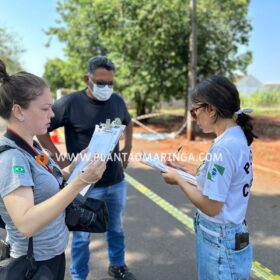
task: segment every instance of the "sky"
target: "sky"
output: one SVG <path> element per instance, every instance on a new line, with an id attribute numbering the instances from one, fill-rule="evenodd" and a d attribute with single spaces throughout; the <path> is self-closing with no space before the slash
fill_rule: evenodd
<path id="1" fill-rule="evenodd" d="M 43 31 L 54 25 L 59 17 L 56 13 L 56 0 L 0 0 L 0 26 L 4 26 L 10 31 L 15 33 L 25 51 L 21 57 L 21 61 L 24 69 L 37 75 L 42 76 L 44 69 L 44 65 L 48 58 L 63 57 L 63 49 L 64 45 L 55 38 L 53 38 L 50 48 L 45 47 L 49 37 Z M 253 53 L 253 61 L 246 71 L 264 83 L 280 83 L 280 0 L 251 0 L 248 17 L 251 21 L 253 29 L 250 36 L 250 41 L 249 48 Z"/>

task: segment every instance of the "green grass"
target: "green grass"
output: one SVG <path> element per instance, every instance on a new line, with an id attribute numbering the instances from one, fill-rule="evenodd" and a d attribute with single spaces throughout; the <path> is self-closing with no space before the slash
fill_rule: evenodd
<path id="1" fill-rule="evenodd" d="M 173 108 L 173 109 L 164 108 L 160 110 L 161 113 L 172 114 L 181 115 L 183 116 L 185 112 L 185 109 L 181 108 L 176 108 L 178 109 Z"/>
<path id="2" fill-rule="evenodd" d="M 132 108 L 129 108 L 128 110 L 129 114 L 133 117 L 136 117 L 136 109 Z"/>
<path id="3" fill-rule="evenodd" d="M 265 117 L 280 118 L 280 105 L 276 106 L 270 107 L 259 107 L 255 108 L 253 107 L 251 108 L 255 110 L 254 111 L 253 116 L 258 117 Z"/>

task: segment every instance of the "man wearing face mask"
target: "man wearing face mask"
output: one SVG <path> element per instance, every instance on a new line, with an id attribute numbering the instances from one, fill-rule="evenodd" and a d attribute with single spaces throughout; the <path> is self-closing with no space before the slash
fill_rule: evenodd
<path id="1" fill-rule="evenodd" d="M 107 239 L 109 263 L 108 273 L 116 279 L 129 280 L 136 280 L 134 276 L 128 269 L 125 263 L 125 237 L 123 227 L 123 217 L 126 201 L 126 182 L 124 178 L 123 168 L 126 168 L 132 145 L 132 122 L 126 106 L 122 98 L 117 94 L 113 92 L 115 72 L 115 67 L 112 61 L 102 55 L 89 59 L 88 64 L 87 73 L 84 77 L 87 87 L 80 91 L 68 94 L 55 102 L 53 108 L 55 115 L 51 122 L 49 132 L 60 127 L 64 127 L 67 152 L 71 155 L 79 153 L 88 146 L 96 124 L 105 123 L 107 119 L 111 119 L 120 118 L 123 124 L 127 126 L 125 132 L 125 142 L 123 150 L 121 151 L 122 159 L 122 163 L 116 159 L 108 161 L 106 170 L 101 178 L 90 191 L 89 196 L 106 201 L 109 213 L 109 220 L 108 231 L 106 235 Z M 86 279 L 89 272 L 89 268 L 88 264 L 90 256 L 89 246 L 90 240 L 90 234 L 83 232 L 73 232 L 71 256 L 71 265 L 70 270 L 72 279 L 77 280 Z M 59 159 L 59 152 L 51 141 L 49 134 L 38 137 L 42 145 L 54 155 L 54 159 Z M 112 154 L 112 159 L 114 154 L 119 154 L 119 146 L 118 144 Z M 61 167 L 70 163 L 59 161 Z"/>

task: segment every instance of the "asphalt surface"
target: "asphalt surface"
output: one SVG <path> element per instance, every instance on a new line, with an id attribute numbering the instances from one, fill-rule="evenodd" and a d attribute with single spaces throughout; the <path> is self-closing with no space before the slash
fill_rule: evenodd
<path id="1" fill-rule="evenodd" d="M 194 248 L 195 238 L 193 232 L 187 228 L 163 209 L 130 185 L 128 185 L 127 207 L 125 218 L 126 242 L 126 256 L 127 264 L 138 280 L 179 280 L 196 279 L 195 258 Z M 258 195 L 253 192 L 251 195 L 247 217 L 247 222 L 249 226 L 254 250 L 254 260 L 256 260 L 269 269 L 275 274 L 280 274 L 280 249 L 279 245 L 280 229 L 279 223 L 280 209 L 280 195 Z M 182 211 L 189 216 L 193 218 L 195 212 L 194 208 L 184 195 L 178 188 L 166 185 L 157 171 L 140 168 L 128 168 L 127 173 L 150 189 L 155 193 Z M 111 279 L 107 274 L 107 268 L 108 266 L 106 246 L 103 234 L 93 234 L 90 246 L 91 252 L 90 266 L 91 272 L 88 279 L 108 280 Z M 67 261 L 67 269 L 65 279 L 72 279 L 69 275 L 70 249 L 70 241 L 66 251 Z M 4 231 L 0 231 L 0 235 L 4 235 Z M 253 276 L 252 279 L 258 279 Z"/>
<path id="2" fill-rule="evenodd" d="M 128 185 L 127 207 L 125 218 L 126 242 L 127 247 L 126 252 L 126 259 L 129 267 L 139 280 L 179 280 L 196 279 L 195 258 L 194 250 L 195 238 L 193 232 L 187 228 L 157 205 L 130 185 Z M 249 205 L 247 217 L 247 222 L 249 226 L 254 250 L 254 260 L 256 260 L 269 269 L 275 274 L 280 274 L 280 249 L 279 245 L 280 229 L 279 223 L 280 207 L 280 196 L 262 196 L 252 193 Z M 192 218 L 195 213 L 195 209 L 185 196 L 178 188 L 166 185 L 157 171 L 139 168 L 128 168 L 127 173 L 186 214 Z M 111 279 L 107 274 L 107 260 L 106 245 L 102 235 L 93 235 L 91 245 L 92 254 L 90 263 L 91 267 L 91 274 L 88 279 L 93 279 L 104 280 Z M 66 279 L 71 279 L 68 274 Z M 257 279 L 253 275 L 251 279 Z"/>
<path id="3" fill-rule="evenodd" d="M 148 280 L 157 279 L 159 280 L 196 279 L 194 245 L 195 239 L 193 233 L 163 210 L 128 184 L 127 208 L 125 218 L 126 242 L 127 247 L 126 254 L 127 264 L 132 272 L 136 275 L 137 279 Z M 92 245 L 91 268 L 92 272 L 88 279 L 108 280 L 113 278 L 108 277 L 107 272 L 107 259 L 106 246 L 102 235 L 92 235 Z M 179 199 L 179 204 L 186 210 L 191 209 L 185 201 L 182 193 L 178 190 L 164 189 L 162 186 L 163 182 L 159 175 L 153 171 L 148 171 L 129 169 L 128 173 L 137 179 L 141 178 L 144 179 L 147 186 L 153 186 L 154 191 L 161 189 L 169 197 L 171 201 Z M 190 213 L 190 216 L 194 214 L 193 208 Z"/>
<path id="4" fill-rule="evenodd" d="M 126 258 L 127 264 L 138 280 L 189 280 L 196 279 L 195 258 L 195 237 L 192 231 L 188 229 L 181 223 L 129 184 L 128 186 L 127 205 L 125 218 L 126 242 Z M 268 174 L 255 174 L 255 181 L 263 185 L 264 189 L 268 188 L 268 194 L 259 194 L 252 191 L 246 219 L 250 229 L 254 253 L 254 259 L 270 270 L 275 274 L 280 275 L 280 195 L 269 195 Z M 195 209 L 178 188 L 166 185 L 157 171 L 144 169 L 140 165 L 135 168 L 128 168 L 126 172 L 161 197 L 179 209 L 190 217 L 194 217 Z M 91 272 L 87 280 L 111 280 L 107 273 L 108 264 L 107 257 L 107 250 L 103 234 L 92 234 L 90 267 Z M 71 235 L 66 253 L 67 265 L 65 280 L 72 279 L 69 275 L 70 251 Z M 0 118 L 0 132 L 4 130 L 5 125 Z M 0 229 L 0 238 L 5 238 L 5 231 Z M 280 188 L 280 176 L 278 182 L 274 183 L 274 187 Z M 257 279 L 253 275 L 251 279 Z"/>

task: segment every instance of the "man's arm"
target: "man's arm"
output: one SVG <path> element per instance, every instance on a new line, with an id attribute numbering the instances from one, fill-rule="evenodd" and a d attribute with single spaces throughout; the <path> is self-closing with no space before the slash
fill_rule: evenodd
<path id="1" fill-rule="evenodd" d="M 64 158 L 62 160 L 62 158 L 59 151 L 52 141 L 50 136 L 49 133 L 43 135 L 37 136 L 37 138 L 44 149 L 48 150 L 51 154 L 51 156 L 53 159 L 60 167 L 62 169 L 68 166 L 71 162 L 68 160 Z"/>
<path id="2" fill-rule="evenodd" d="M 133 130 L 133 123 L 131 120 L 126 127 L 125 131 L 124 132 L 125 139 L 124 143 L 124 147 L 121 151 L 123 166 L 125 168 L 127 167 L 130 153 L 132 148 L 132 144 Z"/>

